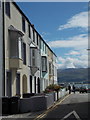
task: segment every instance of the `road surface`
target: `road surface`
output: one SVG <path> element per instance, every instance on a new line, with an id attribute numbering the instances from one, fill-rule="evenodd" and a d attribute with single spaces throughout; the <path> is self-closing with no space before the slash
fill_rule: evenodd
<path id="1" fill-rule="evenodd" d="M 73 93 L 71 94 L 63 100 L 57 103 L 56 106 L 55 106 L 52 108 L 46 111 L 46 113 L 43 113 L 39 115 L 40 116 L 35 115 L 31 116 L 30 113 L 27 113 L 27 115 L 25 114 L 18 115 L 18 117 L 11 117 L 11 119 L 10 118 L 4 119 L 1 120 L 40 120 L 41 119 L 48 120 L 52 119 L 50 120 L 90 120 L 90 116 L 89 118 L 90 112 L 89 106 L 90 104 L 90 93 L 86 94 L 88 93 L 79 94 L 81 93 Z M 38 116 L 38 119 L 37 118 Z"/>
<path id="2" fill-rule="evenodd" d="M 90 100 L 90 97 L 89 99 L 90 93 L 86 94 L 82 93 L 84 94 L 76 93 L 75 94 L 73 93 L 68 97 L 60 104 L 58 104 L 58 106 L 51 111 L 49 112 L 45 115 L 44 116 L 42 119 L 45 118 L 46 120 L 51 118 L 57 120 L 68 120 L 72 119 L 77 120 L 90 120 L 89 113 L 90 109 L 89 108 L 90 102 L 89 104 Z"/>

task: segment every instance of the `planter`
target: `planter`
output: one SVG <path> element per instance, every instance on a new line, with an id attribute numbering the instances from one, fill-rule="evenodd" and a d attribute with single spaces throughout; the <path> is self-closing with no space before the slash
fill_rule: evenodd
<path id="1" fill-rule="evenodd" d="M 49 93 L 51 94 L 47 94 L 45 95 L 49 97 L 46 98 L 46 103 L 47 109 L 53 105 L 54 103 L 54 93 Z"/>

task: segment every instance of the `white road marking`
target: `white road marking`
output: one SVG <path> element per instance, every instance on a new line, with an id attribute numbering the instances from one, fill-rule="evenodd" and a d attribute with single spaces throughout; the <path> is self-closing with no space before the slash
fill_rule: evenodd
<path id="1" fill-rule="evenodd" d="M 67 118 L 72 114 L 74 114 L 74 116 L 75 116 L 77 120 L 81 120 L 77 113 L 75 112 L 77 111 L 73 111 L 68 114 L 63 118 L 60 120 L 63 120 Z"/>

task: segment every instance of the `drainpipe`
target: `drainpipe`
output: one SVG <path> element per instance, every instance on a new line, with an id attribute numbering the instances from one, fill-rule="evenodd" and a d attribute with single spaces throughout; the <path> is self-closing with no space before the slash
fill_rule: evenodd
<path id="1" fill-rule="evenodd" d="M 3 26 L 3 71 L 2 84 L 2 96 L 5 96 L 5 26 L 4 13 L 4 2 L 2 2 L 2 14 L 3 24 L 2 22 Z"/>

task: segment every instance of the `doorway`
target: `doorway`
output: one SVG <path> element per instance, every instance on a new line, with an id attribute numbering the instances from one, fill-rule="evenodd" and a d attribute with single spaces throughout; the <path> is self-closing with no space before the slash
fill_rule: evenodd
<path id="1" fill-rule="evenodd" d="M 37 80 L 38 86 L 38 93 L 40 93 L 40 80 L 39 76 Z"/>
<path id="2" fill-rule="evenodd" d="M 32 93 L 32 76 L 30 74 L 30 93 Z"/>
<path id="3" fill-rule="evenodd" d="M 10 97 L 12 94 L 12 87 L 11 89 L 12 84 L 11 79 L 12 81 L 11 76 L 11 71 L 7 71 L 6 76 L 6 85 L 7 87 L 6 88 L 7 92 L 6 90 L 6 95 Z"/>
<path id="4" fill-rule="evenodd" d="M 34 91 L 36 94 L 36 75 L 34 78 Z"/>
<path id="5" fill-rule="evenodd" d="M 20 95 L 20 73 L 16 73 L 16 94 L 19 95 Z"/>
<path id="6" fill-rule="evenodd" d="M 22 80 L 22 89 L 23 93 L 27 93 L 27 79 L 26 75 L 23 75 Z"/>

